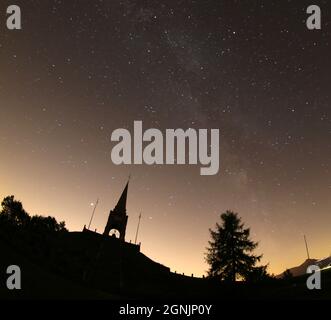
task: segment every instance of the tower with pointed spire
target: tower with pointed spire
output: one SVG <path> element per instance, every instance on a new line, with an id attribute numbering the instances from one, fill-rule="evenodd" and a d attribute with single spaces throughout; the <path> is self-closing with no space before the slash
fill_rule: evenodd
<path id="1" fill-rule="evenodd" d="M 125 187 L 117 204 L 114 209 L 110 211 L 107 223 L 103 234 L 107 236 L 109 235 L 110 231 L 114 229 L 118 231 L 119 233 L 119 238 L 121 241 L 125 241 L 126 226 L 127 226 L 128 217 L 126 213 L 126 206 L 128 187 L 130 178 Z"/>

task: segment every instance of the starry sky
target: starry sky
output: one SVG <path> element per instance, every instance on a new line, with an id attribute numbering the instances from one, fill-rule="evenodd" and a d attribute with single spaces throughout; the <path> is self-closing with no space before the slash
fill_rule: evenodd
<path id="1" fill-rule="evenodd" d="M 44 0 L 14 1 L 22 10 L 22 31 L 10 31 L 5 28 L 6 8 L 14 2 L 7 0 L 0 2 L 0 198 L 13 193 L 30 214 L 52 215 L 65 222 L 70 231 L 81 230 L 89 221 L 94 202 L 100 198 L 92 227 L 102 233 L 110 210 L 114 207 L 131 173 L 127 209 L 129 217 L 126 240 L 134 240 L 140 210 L 142 217 L 138 239 L 144 254 L 180 273 L 202 275 L 208 269 L 203 256 L 209 239 L 209 228 L 213 228 L 221 213 L 228 209 L 237 211 L 251 231 L 252 238 L 260 243 L 257 253 L 264 253 L 263 263 L 269 263 L 269 271 L 276 274 L 306 260 L 303 234 L 307 237 L 311 257 L 320 258 L 331 254 L 331 185 L 330 44 L 331 36 L 330 27 L 331 7 L 328 1 L 284 0 L 205 0 L 201 1 L 103 0 Z M 111 160 L 111 133 L 118 128 L 132 129 L 134 120 L 142 120 L 144 129 L 153 128 L 220 128 L 220 172 L 213 176 L 200 176 L 198 165 L 156 166 L 139 165 L 115 166 Z M 306 8 L 312 4 L 320 5 L 322 12 L 322 30 L 309 31 L 306 26 Z"/>

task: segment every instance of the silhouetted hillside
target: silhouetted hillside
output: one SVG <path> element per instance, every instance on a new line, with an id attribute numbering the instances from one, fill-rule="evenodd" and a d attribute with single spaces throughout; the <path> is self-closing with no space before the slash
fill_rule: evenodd
<path id="1" fill-rule="evenodd" d="M 331 266 L 331 257 L 326 257 L 328 258 L 318 259 L 320 260 L 314 259 L 307 259 L 300 265 L 296 267 L 291 267 L 293 268 L 288 269 L 282 273 L 277 276 L 277 278 L 282 278 L 287 270 L 288 271 L 289 271 L 292 276 L 296 277 L 304 275 L 306 275 L 307 271 L 307 268 L 312 265 L 316 265 L 320 267 L 322 269 Z"/>
<path id="2" fill-rule="evenodd" d="M 70 299 L 81 298 L 109 299 L 126 298 L 140 299 L 145 298 L 161 299 L 168 298 L 205 298 L 214 300 L 239 299 L 290 299 L 331 298 L 331 271 L 322 272 L 323 290 L 310 291 L 306 287 L 306 276 L 296 277 L 288 281 L 276 280 L 267 283 L 251 284 L 243 283 L 229 284 L 216 282 L 209 279 L 188 277 L 170 272 L 168 268 L 153 261 L 137 250 L 136 246 L 128 243 L 121 243 L 118 239 L 109 237 L 105 238 L 100 235 L 86 232 L 74 232 L 65 234 L 53 242 L 52 250 L 43 263 L 30 254 L 26 255 L 22 252 L 1 241 L 0 245 L 2 265 L 18 264 L 22 270 L 22 290 L 12 292 L 3 287 L 1 289 L 1 296 L 7 298 L 15 297 L 28 298 L 38 297 L 43 298 L 66 298 Z"/>
<path id="3" fill-rule="evenodd" d="M 7 244 L 0 240 L 1 263 L 0 263 L 2 272 L 0 274 L 1 283 L 0 288 L 0 298 L 15 299 L 29 299 L 33 298 L 44 299 L 59 298 L 68 299 L 115 299 L 117 296 L 82 286 L 78 283 L 46 270 L 38 265 L 32 262 Z M 20 266 L 22 274 L 22 290 L 8 290 L 5 285 L 6 281 L 6 275 L 4 272 L 8 266 L 13 264 Z"/>
<path id="4" fill-rule="evenodd" d="M 303 275 L 305 275 L 307 270 L 308 266 L 315 264 L 317 260 L 315 259 L 307 259 L 300 265 L 286 270 L 289 271 L 292 276 L 297 277 Z M 284 272 L 276 276 L 279 278 L 282 278 L 284 275 L 285 271 Z"/>
<path id="5" fill-rule="evenodd" d="M 108 235 L 109 227 L 104 234 L 95 233 L 84 228 L 83 232 L 68 232 L 63 221 L 59 223 L 52 217 L 32 216 L 25 212 L 21 203 L 15 200 L 12 195 L 3 199 L 0 217 L 0 268 L 5 271 L 8 266 L 15 264 L 21 268 L 22 276 L 22 290 L 9 291 L 5 286 L 7 274 L 0 273 L 1 280 L 0 293 L 3 298 L 79 298 L 140 299 L 144 298 L 161 299 L 169 298 L 192 299 L 200 298 L 216 300 L 237 299 L 266 299 L 283 298 L 290 299 L 331 298 L 331 269 L 322 272 L 322 290 L 308 290 L 306 284 L 307 275 L 281 280 L 269 277 L 257 282 L 233 282 L 221 281 L 215 278 L 197 278 L 171 273 L 169 268 L 146 257 L 140 250 L 140 246 L 125 242 L 123 239 Z M 126 197 L 121 197 L 119 203 L 110 214 L 109 223 L 117 223 L 117 218 L 120 214 L 125 225 L 126 219 L 124 205 L 121 201 Z M 303 265 L 298 268 L 298 272 L 307 267 Z M 115 211 L 122 207 L 123 212 Z M 330 262 L 322 260 L 324 264 Z"/>

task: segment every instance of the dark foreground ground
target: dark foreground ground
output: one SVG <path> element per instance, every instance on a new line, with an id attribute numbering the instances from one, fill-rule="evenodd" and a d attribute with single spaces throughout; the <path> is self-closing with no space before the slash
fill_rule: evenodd
<path id="1" fill-rule="evenodd" d="M 219 300 L 248 299 L 292 300 L 311 299 L 331 299 L 331 270 L 322 271 L 322 290 L 308 290 L 306 286 L 307 276 L 297 277 L 286 281 L 282 280 L 277 280 L 256 284 L 237 283 L 236 285 L 228 285 L 211 281 L 207 279 L 189 277 L 172 273 L 166 267 L 154 262 L 130 245 L 123 246 L 115 239 L 110 239 L 106 242 L 96 235 L 80 233 L 68 233 L 65 237 L 58 240 L 51 249 L 46 252 L 34 254 L 0 239 L 0 298 L 5 299 L 110 299 L 118 300 L 129 299 L 151 299 L 155 300 L 172 299 L 183 299 L 192 300 L 196 299 Z M 6 267 L 14 264 L 20 266 L 22 275 L 22 290 L 8 290 L 6 286 Z"/>

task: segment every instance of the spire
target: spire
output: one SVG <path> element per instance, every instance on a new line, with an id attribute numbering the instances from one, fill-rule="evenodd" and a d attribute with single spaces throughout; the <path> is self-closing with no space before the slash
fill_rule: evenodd
<path id="1" fill-rule="evenodd" d="M 125 214 L 126 212 L 126 205 L 127 197 L 128 187 L 130 180 L 130 176 L 129 179 L 123 191 L 119 200 L 118 201 L 117 205 L 115 207 L 114 211 L 120 212 Z"/>

